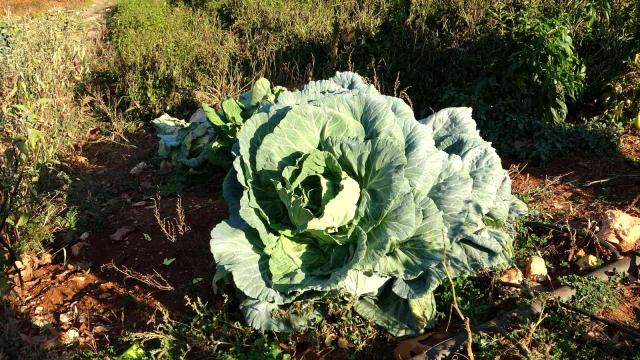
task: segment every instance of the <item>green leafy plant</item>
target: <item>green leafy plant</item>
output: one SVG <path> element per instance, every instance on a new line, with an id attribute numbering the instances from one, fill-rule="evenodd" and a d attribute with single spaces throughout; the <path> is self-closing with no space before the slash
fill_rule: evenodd
<path id="1" fill-rule="evenodd" d="M 308 303 L 308 299 L 340 294 L 351 301 L 356 312 L 397 335 L 413 334 L 432 323 L 436 312 L 433 291 L 446 277 L 442 264 L 445 254 L 452 277 L 473 273 L 485 268 L 508 265 L 512 254 L 511 225 L 513 218 L 523 212 L 525 206 L 511 194 L 509 178 L 493 148 L 479 136 L 469 108 L 448 108 L 417 122 L 410 107 L 400 99 L 382 95 L 354 73 L 337 73 L 334 78 L 309 83 L 300 91 L 282 92 L 275 103 L 254 114 L 241 129 L 234 149 L 237 156 L 224 182 L 224 194 L 231 216 L 212 230 L 211 248 L 218 267 L 217 278 L 229 274 L 245 299 L 241 306 L 248 323 L 257 328 L 281 331 L 304 328 L 322 316 L 320 309 L 310 308 L 306 315 L 292 317 L 280 316 L 279 309 Z"/>
<path id="2" fill-rule="evenodd" d="M 572 299 L 573 304 L 578 307 L 590 312 L 613 308 L 618 305 L 618 296 L 619 292 L 616 288 L 615 277 L 610 281 L 602 280 L 592 276 L 567 275 L 560 278 L 563 285 L 568 285 L 575 288 L 576 292 Z"/>
<path id="3" fill-rule="evenodd" d="M 586 69 L 574 48 L 573 41 L 567 26 L 561 17 L 549 17 L 535 16 L 535 11 L 525 11 L 515 18 L 515 24 L 512 30 L 512 37 L 516 49 L 510 56 L 511 67 L 508 76 L 521 94 L 526 94 L 533 90 L 533 94 L 524 99 L 527 102 L 531 101 L 530 107 L 548 111 L 555 123 L 563 123 L 568 112 L 567 101 L 575 101 L 583 89 Z"/>
<path id="4" fill-rule="evenodd" d="M 188 359 L 261 360 L 288 360 L 292 357 L 280 347 L 278 339 L 242 326 L 230 316 L 233 312 L 229 307 L 226 297 L 222 309 L 216 309 L 198 299 L 192 300 L 187 297 L 186 302 L 193 315 L 186 321 L 178 321 L 172 318 L 167 310 L 161 309 L 162 317 L 158 319 L 154 330 L 145 332 L 136 332 L 128 334 L 125 339 L 135 344 L 129 349 L 134 349 L 138 352 L 145 350 L 145 358 L 164 359 Z"/>
<path id="5" fill-rule="evenodd" d="M 256 81 L 251 91 L 243 93 L 237 98 L 229 97 L 223 100 L 219 109 L 215 109 L 206 104 L 202 104 L 202 110 L 195 113 L 190 122 L 173 118 L 166 114 L 152 121 L 160 138 L 158 154 L 163 160 L 165 164 L 173 166 L 179 165 L 194 169 L 208 165 L 228 167 L 233 159 L 231 147 L 236 140 L 237 134 L 246 120 L 254 114 L 262 106 L 273 103 L 283 88 L 278 86 L 272 87 L 267 79 L 262 78 Z"/>
<path id="6" fill-rule="evenodd" d="M 627 71 L 613 80 L 608 86 L 609 90 L 603 97 L 602 100 L 612 121 L 629 124 L 640 129 L 640 52 L 627 62 Z"/>

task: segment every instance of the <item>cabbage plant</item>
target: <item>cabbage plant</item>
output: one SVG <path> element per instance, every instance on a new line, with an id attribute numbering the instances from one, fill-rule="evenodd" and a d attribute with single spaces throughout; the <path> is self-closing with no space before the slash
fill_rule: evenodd
<path id="1" fill-rule="evenodd" d="M 237 133 L 247 119 L 264 106 L 273 103 L 285 88 L 278 86 L 272 87 L 267 79 L 261 78 L 254 83 L 251 90 L 242 94 L 238 98 L 229 97 L 222 101 L 218 110 L 206 104 L 202 104 L 201 109 L 192 116 L 189 122 L 165 114 L 153 121 L 159 140 L 158 154 L 165 164 L 172 166 L 183 166 L 194 169 L 209 165 L 223 167 L 228 167 L 234 159 L 230 148 L 236 140 Z"/>
<path id="2" fill-rule="evenodd" d="M 211 249 L 217 265 L 217 278 L 229 276 L 243 298 L 241 306 L 248 323 L 256 328 L 280 331 L 304 328 L 323 316 L 316 300 L 328 297 L 351 303 L 360 315 L 384 327 L 395 336 L 415 334 L 433 323 L 436 312 L 433 292 L 447 276 L 443 266 L 445 260 L 451 277 L 508 265 L 512 255 L 512 222 L 525 208 L 512 196 L 509 178 L 491 144 L 481 139 L 469 108 L 448 108 L 417 122 L 410 107 L 401 99 L 382 95 L 354 73 L 337 73 L 334 78 L 309 83 L 300 91 L 283 91 L 274 103 L 261 109 L 248 119 L 238 134 L 234 150 L 236 158 L 224 181 L 224 195 L 229 207 L 229 218 L 212 229 Z"/>

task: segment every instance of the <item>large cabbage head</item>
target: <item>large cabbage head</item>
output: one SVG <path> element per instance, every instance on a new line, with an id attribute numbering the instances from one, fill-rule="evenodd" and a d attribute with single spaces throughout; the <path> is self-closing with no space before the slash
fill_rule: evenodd
<path id="1" fill-rule="evenodd" d="M 410 107 L 399 98 L 384 96 L 354 73 L 338 73 L 334 78 L 310 83 L 301 91 L 282 93 L 275 104 L 253 115 L 239 131 L 234 166 L 224 181 L 224 194 L 229 206 L 229 219 L 216 226 L 212 232 L 211 248 L 220 274 L 229 274 L 244 297 L 242 308 L 249 323 L 258 328 L 280 330 L 306 326 L 305 320 L 278 316 L 276 309 L 326 296 L 338 296 L 353 302 L 356 311 L 397 335 L 415 334 L 432 322 L 435 314 L 433 291 L 446 277 L 442 262 L 447 261 L 450 276 L 457 276 L 508 264 L 512 253 L 511 220 L 518 203 L 510 193 L 510 181 L 491 145 L 480 138 L 469 108 L 445 109 L 421 121 L 416 120 Z"/>

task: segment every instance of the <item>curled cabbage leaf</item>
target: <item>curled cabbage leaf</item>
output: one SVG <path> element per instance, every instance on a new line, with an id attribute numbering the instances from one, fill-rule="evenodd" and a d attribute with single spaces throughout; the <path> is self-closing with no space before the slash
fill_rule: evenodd
<path id="1" fill-rule="evenodd" d="M 278 315 L 278 310 L 319 298 L 338 295 L 353 302 L 354 309 L 364 317 L 384 327 L 395 336 L 414 334 L 432 324 L 436 312 L 433 292 L 446 276 L 442 265 L 445 260 L 453 277 L 509 264 L 512 253 L 512 220 L 526 209 L 511 195 L 510 180 L 491 144 L 481 139 L 469 108 L 448 108 L 418 122 L 409 106 L 400 99 L 383 95 L 356 74 L 346 72 L 327 80 L 311 82 L 299 91 L 283 91 L 274 103 L 262 108 L 246 121 L 234 146 L 235 160 L 224 181 L 224 195 L 229 207 L 229 217 L 211 231 L 211 249 L 220 274 L 229 274 L 245 300 L 241 305 L 248 323 L 257 328 L 283 331 L 308 327 L 312 322 Z"/>

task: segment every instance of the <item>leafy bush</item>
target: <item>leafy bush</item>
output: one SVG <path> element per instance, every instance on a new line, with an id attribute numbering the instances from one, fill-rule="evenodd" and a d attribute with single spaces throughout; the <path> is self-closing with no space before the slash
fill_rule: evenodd
<path id="1" fill-rule="evenodd" d="M 257 328 L 282 331 L 303 328 L 323 315 L 308 299 L 340 295 L 350 300 L 358 313 L 397 335 L 414 334 L 432 323 L 436 312 L 433 291 L 447 275 L 442 262 L 447 261 L 451 276 L 474 273 L 482 269 L 509 264 L 512 253 L 511 223 L 524 206 L 511 195 L 509 178 L 493 148 L 479 136 L 469 108 L 451 108 L 440 111 L 418 122 L 409 106 L 398 98 L 384 96 L 354 73 L 337 73 L 334 78 L 309 83 L 300 91 L 282 92 L 274 104 L 263 108 L 246 122 L 238 134 L 238 142 L 234 149 L 237 157 L 224 182 L 224 193 L 231 216 L 212 230 L 211 248 L 218 268 L 218 276 L 229 274 L 245 299 L 241 306 L 248 323 Z M 285 317 L 278 311 L 281 307 L 295 310 Z"/>
<path id="2" fill-rule="evenodd" d="M 62 11 L 52 11 L 32 16 L 14 17 L 7 15 L 0 18 L 0 239 L 2 243 L 0 254 L 0 265 L 13 266 L 22 251 L 38 249 L 54 238 L 54 234 L 62 230 L 73 230 L 77 220 L 77 210 L 66 204 L 69 181 L 69 176 L 61 170 L 61 160 L 71 156 L 87 129 L 95 125 L 87 105 L 90 101 L 77 91 L 86 77 L 90 74 L 89 65 L 96 51 L 95 45 L 87 34 L 86 24 L 77 13 Z"/>
<path id="3" fill-rule="evenodd" d="M 538 113 L 544 114 L 548 111 L 551 119 L 557 123 L 563 123 L 568 112 L 567 101 L 575 101 L 580 95 L 584 84 L 585 68 L 575 50 L 569 29 L 562 18 L 543 18 L 526 11 L 516 17 L 512 31 L 513 43 L 516 50 L 510 54 L 509 60 L 511 64 L 507 77 L 509 83 L 515 85 L 516 93 L 526 95 L 517 100 L 526 102 L 521 105 L 524 109 L 539 109 Z"/>
<path id="4" fill-rule="evenodd" d="M 165 0 L 127 0 L 119 2 L 117 11 L 114 16 L 111 37 L 116 52 L 115 61 L 111 69 L 118 80 L 119 92 L 126 96 L 130 107 L 144 111 L 150 111 L 156 114 L 165 111 L 194 107 L 194 101 L 218 102 L 222 94 L 238 93 L 239 87 L 230 59 L 239 47 L 233 35 L 222 30 L 217 18 L 186 7 L 175 7 Z"/>
<path id="5" fill-rule="evenodd" d="M 224 35 L 228 42 L 211 41 L 205 46 L 199 26 L 179 26 L 173 17 L 157 16 L 161 25 L 140 29 L 136 22 L 115 22 L 114 43 L 132 43 L 130 54 L 145 52 L 150 66 L 128 66 L 130 56 L 124 52 L 115 72 L 136 86 L 123 85 L 134 107 L 158 113 L 168 108 L 175 113 L 177 104 L 194 107 L 200 101 L 219 103 L 222 94 L 240 94 L 240 85 L 257 76 L 263 76 L 285 86 L 296 87 L 314 78 L 325 78 L 338 69 L 354 69 L 371 79 L 381 91 L 413 101 L 418 114 L 428 114 L 429 110 L 453 106 L 473 106 L 480 131 L 505 155 L 547 160 L 562 154 L 616 148 L 616 128 L 610 127 L 603 106 L 594 111 L 593 100 L 601 98 L 604 87 L 623 74 L 624 62 L 638 52 L 636 4 L 629 0 L 594 0 L 544 1 L 524 4 L 516 0 L 507 0 L 496 3 L 479 0 L 461 2 L 448 0 L 418 1 L 381 0 L 347 1 L 323 0 L 320 7 L 313 1 L 251 0 L 185 0 L 173 10 L 187 23 L 209 19 L 211 26 L 207 31 Z M 147 79 L 166 68 L 173 69 L 178 77 L 153 85 L 153 103 L 140 101 L 148 97 Z M 139 4 L 134 7 L 120 7 L 117 18 L 159 11 Z M 196 44 L 191 50 L 178 53 L 170 49 L 180 49 L 184 38 Z M 222 61 L 205 53 L 210 51 L 229 56 Z M 193 72 L 203 74 L 197 81 L 188 80 Z M 154 35 L 161 40 L 140 40 Z M 159 67 L 152 64 L 172 64 Z"/>
<path id="6" fill-rule="evenodd" d="M 603 101 L 607 109 L 608 114 L 613 122 L 631 123 L 640 130 L 640 53 L 637 53 L 632 60 L 628 62 L 628 71 L 618 77 L 609 85 L 610 89 L 603 97 Z"/>

